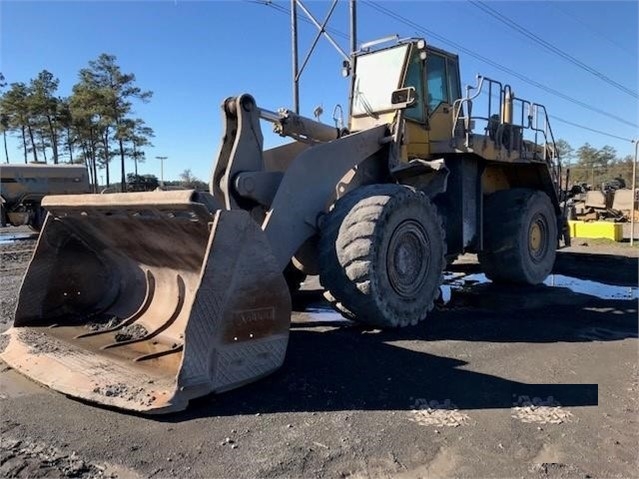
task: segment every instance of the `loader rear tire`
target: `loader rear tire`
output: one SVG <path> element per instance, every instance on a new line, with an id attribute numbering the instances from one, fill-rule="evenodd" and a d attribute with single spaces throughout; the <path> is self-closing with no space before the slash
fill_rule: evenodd
<path id="1" fill-rule="evenodd" d="M 407 187 L 393 184 L 362 186 L 338 200 L 334 207 L 323 219 L 319 244 L 320 280 L 336 310 L 347 318 L 375 327 L 384 328 L 413 325 L 426 317 L 438 295 L 445 263 L 446 248 L 442 224 L 436 208 L 424 194 Z"/>
<path id="2" fill-rule="evenodd" d="M 478 254 L 479 261 L 487 277 L 494 282 L 535 285 L 543 282 L 551 271 L 555 261 L 558 239 L 556 214 L 550 199 L 544 192 L 530 189 L 517 188 L 495 192 L 486 198 L 484 206 L 484 250 Z"/>

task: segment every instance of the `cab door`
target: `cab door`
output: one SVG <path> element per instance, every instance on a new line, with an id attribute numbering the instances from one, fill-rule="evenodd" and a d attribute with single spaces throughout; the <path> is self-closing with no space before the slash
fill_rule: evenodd
<path id="1" fill-rule="evenodd" d="M 425 74 L 425 61 L 420 57 L 420 52 L 417 48 L 413 47 L 408 62 L 404 82 L 405 87 L 412 86 L 415 90 L 417 100 L 414 105 L 403 110 L 402 116 L 405 121 L 404 128 L 404 141 L 402 147 L 402 159 L 406 161 L 416 158 L 426 159 L 430 155 L 429 144 L 429 136 L 426 103 Z"/>
<path id="2" fill-rule="evenodd" d="M 402 154 L 405 161 L 414 158 L 427 158 L 433 155 L 450 151 L 450 142 L 452 131 L 453 117 L 452 106 L 455 100 L 461 98 L 461 92 L 458 57 L 445 51 L 427 46 L 425 61 L 418 50 L 414 49 L 409 58 L 404 81 L 404 86 L 414 86 L 417 96 L 417 103 L 412 107 L 405 109 L 403 114 L 405 121 L 405 141 Z"/>
<path id="3" fill-rule="evenodd" d="M 425 84 L 426 90 L 426 105 L 429 129 L 429 137 L 432 153 L 442 152 L 446 150 L 452 135 L 453 117 L 452 105 L 461 95 L 458 57 L 436 49 L 428 48 L 425 69 L 426 80 Z"/>

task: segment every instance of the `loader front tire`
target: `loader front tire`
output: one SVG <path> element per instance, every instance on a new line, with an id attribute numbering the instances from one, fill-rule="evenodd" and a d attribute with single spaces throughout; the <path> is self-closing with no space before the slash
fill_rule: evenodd
<path id="1" fill-rule="evenodd" d="M 446 248 L 441 220 L 435 207 L 423 193 L 395 184 L 361 186 L 338 200 L 334 207 L 323 219 L 319 244 L 320 280 L 335 308 L 347 318 L 375 327 L 384 328 L 413 325 L 426 317 L 438 295 L 445 263 Z"/>
<path id="2" fill-rule="evenodd" d="M 487 277 L 494 282 L 534 285 L 542 283 L 551 271 L 554 264 L 558 242 L 557 219 L 554 208 L 549 197 L 542 191 L 520 188 L 498 191 L 486 197 L 484 207 L 484 249 L 478 255 L 479 261 Z"/>

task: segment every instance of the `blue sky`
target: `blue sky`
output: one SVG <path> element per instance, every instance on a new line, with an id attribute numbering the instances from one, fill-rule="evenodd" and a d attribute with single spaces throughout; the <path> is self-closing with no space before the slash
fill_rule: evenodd
<path id="1" fill-rule="evenodd" d="M 243 92 L 253 93 L 259 105 L 272 110 L 292 104 L 289 18 L 272 7 L 249 1 L 87 1 L 81 2 L 0 0 L 0 68 L 9 82 L 27 81 L 45 68 L 60 78 L 60 94 L 67 95 L 77 80 L 77 71 L 104 51 L 116 55 L 123 71 L 136 73 L 138 85 L 155 93 L 150 103 L 136 106 L 136 112 L 155 130 L 154 148 L 147 150 L 147 161 L 139 170 L 159 176 L 159 162 L 154 156 L 167 156 L 165 179 L 175 178 L 186 168 L 207 181 L 221 134 L 219 106 L 224 98 Z M 377 3 L 458 44 L 578 100 L 638 125 L 639 105 L 636 99 L 548 52 L 464 1 L 390 1 Z M 502 1 L 487 4 L 554 45 L 630 89 L 638 91 L 638 3 L 629 1 L 542 2 Z M 595 113 L 540 90 L 461 52 L 462 84 L 473 83 L 477 72 L 510 83 L 518 96 L 545 104 L 553 116 L 625 138 L 639 137 L 639 129 Z M 346 108 L 348 82 L 340 76 L 341 59 L 329 44 L 322 39 L 301 80 L 301 113 L 311 116 L 316 105 L 324 105 L 324 122 L 331 122 L 331 111 L 337 102 Z M 395 33 L 404 36 L 424 36 L 360 1 L 358 9 L 359 43 Z M 575 147 L 587 142 L 598 147 L 612 144 L 622 156 L 635 151 L 631 143 L 590 132 L 555 120 L 552 125 L 556 137 L 568 140 Z M 330 26 L 341 32 L 348 33 L 347 2 L 340 2 Z M 315 33 L 313 26 L 300 21 L 300 55 L 304 54 Z M 308 1 L 304 3 L 321 19 L 330 5 L 324 1 Z M 15 162 L 23 158 L 15 140 L 10 142 L 10 155 Z M 455 48 L 426 36 L 427 42 L 451 51 Z M 267 144 L 275 144 L 281 140 L 267 134 Z M 338 36 L 345 50 L 349 42 Z M 278 4 L 289 8 L 289 1 Z"/>

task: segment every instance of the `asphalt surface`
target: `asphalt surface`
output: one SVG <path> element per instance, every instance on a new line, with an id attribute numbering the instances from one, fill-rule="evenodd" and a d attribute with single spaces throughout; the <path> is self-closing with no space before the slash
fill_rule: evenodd
<path id="1" fill-rule="evenodd" d="M 168 416 L 148 418 L 92 406 L 43 388 L 0 363 L 0 477 L 201 477 L 205 478 L 302 477 L 580 477 L 637 477 L 639 441 L 639 371 L 637 351 L 637 250 L 600 247 L 561 253 L 552 285 L 523 290 L 485 284 L 472 257 L 459 260 L 453 267 L 439 308 L 420 326 L 389 332 L 359 329 L 326 309 L 312 279 L 297 300 L 294 316 L 285 366 L 271 377 L 235 391 L 194 401 L 188 411 Z M 0 230 L 0 331 L 10 327 L 19 285 L 35 241 L 27 238 L 3 243 Z"/>

